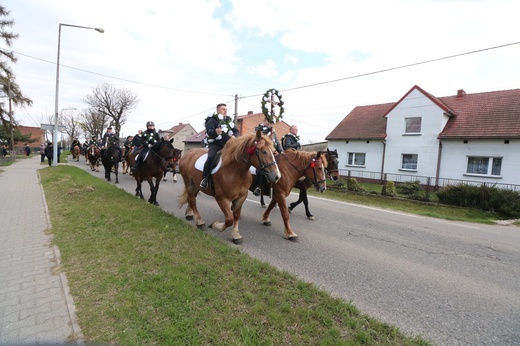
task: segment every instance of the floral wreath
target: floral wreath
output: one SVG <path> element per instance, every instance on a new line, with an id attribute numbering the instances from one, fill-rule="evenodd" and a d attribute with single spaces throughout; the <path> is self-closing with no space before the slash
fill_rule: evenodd
<path id="1" fill-rule="evenodd" d="M 274 123 L 279 121 L 283 118 L 284 108 L 283 106 L 284 102 L 280 93 L 275 89 L 269 89 L 264 94 L 262 100 L 262 112 L 264 115 L 266 120 L 270 123 Z M 280 107 L 278 115 L 275 114 L 274 109 L 275 104 Z M 278 102 L 274 101 L 274 96 L 278 97 Z M 269 111 L 267 104 L 270 103 L 271 105 Z M 270 100 L 273 99 L 273 102 Z"/>
<path id="2" fill-rule="evenodd" d="M 225 117 L 221 114 L 213 113 L 213 114 L 207 117 L 205 121 L 205 124 L 210 118 L 214 118 L 219 121 L 219 125 L 224 133 L 225 133 L 230 137 L 234 135 L 233 130 L 235 127 L 235 125 L 232 118 L 228 116 Z M 215 140 L 219 140 L 223 137 L 220 135 L 215 138 L 209 138 L 208 134 L 206 132 L 206 141 L 207 139 L 208 143 L 212 143 Z"/>

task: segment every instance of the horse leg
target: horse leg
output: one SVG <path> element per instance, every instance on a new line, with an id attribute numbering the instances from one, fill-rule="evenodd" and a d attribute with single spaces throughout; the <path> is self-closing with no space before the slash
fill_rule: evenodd
<path id="1" fill-rule="evenodd" d="M 223 213 L 224 213 L 225 221 L 223 222 L 216 221 L 211 224 L 210 227 L 220 232 L 233 225 L 232 236 L 232 242 L 235 244 L 242 244 L 242 237 L 239 232 L 238 225 L 242 206 L 243 202 L 243 198 L 240 198 L 232 203 L 231 208 L 229 199 L 218 199 L 217 202 Z"/>
<path id="2" fill-rule="evenodd" d="M 289 204 L 288 208 L 289 212 L 290 212 L 304 200 L 303 194 L 307 195 L 306 194 L 306 190 L 304 193 L 300 187 L 299 193 L 299 197 L 297 201 Z M 306 196 L 305 197 L 306 199 Z"/>
<path id="3" fill-rule="evenodd" d="M 315 218 L 311 213 L 308 206 L 309 203 L 308 200 L 307 190 L 305 189 L 301 189 L 300 191 L 300 195 L 303 200 L 304 208 L 305 206 L 305 211 L 306 215 L 309 220 L 315 221 Z"/>
<path id="4" fill-rule="evenodd" d="M 275 206 L 276 205 L 276 201 L 274 197 L 273 199 L 271 199 L 270 203 L 267 208 L 267 209 L 264 213 L 262 219 L 262 224 L 266 226 L 271 226 L 271 222 L 269 218 L 270 213 Z"/>
<path id="5" fill-rule="evenodd" d="M 173 176 L 173 182 L 176 183 L 177 181 L 177 175 L 174 169 Z"/>
<path id="6" fill-rule="evenodd" d="M 115 178 L 115 184 L 118 184 L 119 183 L 118 176 L 118 162 L 115 162 L 114 168 Z"/>
<path id="7" fill-rule="evenodd" d="M 154 183 L 154 177 L 150 177 L 147 179 L 150 187 L 151 194 L 149 199 L 148 202 L 157 206 L 159 206 L 159 204 L 156 199 L 162 174 L 155 176 L 155 186 Z"/>
<path id="8" fill-rule="evenodd" d="M 285 196 L 281 193 L 278 193 L 276 197 L 282 218 L 283 218 L 285 231 L 285 238 L 292 241 L 298 241 L 298 235 L 294 233 L 290 225 L 290 215 L 286 204 L 286 200 Z"/>
<path id="9" fill-rule="evenodd" d="M 201 216 L 198 210 L 196 202 L 196 197 L 198 193 L 198 185 L 196 186 L 192 184 L 192 186 L 188 187 L 187 188 L 186 186 L 188 198 L 187 196 L 188 207 L 187 209 L 185 214 L 187 219 L 188 219 L 188 208 L 190 209 L 193 216 L 195 220 L 196 227 L 200 229 L 204 228 L 205 224 L 204 220 L 202 220 Z"/>
<path id="10" fill-rule="evenodd" d="M 136 196 L 137 196 L 141 199 L 144 199 L 144 197 L 142 193 L 142 180 L 139 175 L 136 175 L 135 178 L 136 178 L 137 186 L 135 191 L 136 191 L 135 197 Z"/>
<path id="11" fill-rule="evenodd" d="M 264 201 L 264 196 L 261 192 L 260 196 L 260 200 L 261 206 L 262 208 L 266 208 L 266 205 Z"/>
<path id="12" fill-rule="evenodd" d="M 163 173 L 163 181 L 167 181 L 166 176 L 167 172 L 166 169 Z"/>

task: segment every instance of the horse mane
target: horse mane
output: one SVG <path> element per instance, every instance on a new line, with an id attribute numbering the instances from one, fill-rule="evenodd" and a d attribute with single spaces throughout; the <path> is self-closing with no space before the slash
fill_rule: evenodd
<path id="1" fill-rule="evenodd" d="M 282 153 L 294 153 L 295 157 L 294 156 L 294 161 L 310 162 L 310 160 L 314 158 L 318 155 L 319 155 L 323 163 L 323 167 L 327 167 L 328 166 L 328 162 L 326 158 L 325 152 L 320 151 L 320 152 L 313 151 L 313 152 L 299 150 L 293 149 L 295 148 L 291 148 L 287 150 Z"/>
<path id="2" fill-rule="evenodd" d="M 243 153 L 249 149 L 257 145 L 261 146 L 266 145 L 274 149 L 274 145 L 272 141 L 267 135 L 261 134 L 261 139 L 257 144 L 256 138 L 256 134 L 250 134 L 238 137 L 233 140 L 228 141 L 225 145 L 222 151 L 222 164 L 224 165 L 228 164 L 233 161 L 239 161 Z M 264 143 L 261 142 L 264 141 Z"/>

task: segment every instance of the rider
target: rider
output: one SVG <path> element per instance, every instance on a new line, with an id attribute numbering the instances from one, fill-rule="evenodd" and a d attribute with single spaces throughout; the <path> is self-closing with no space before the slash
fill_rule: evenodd
<path id="1" fill-rule="evenodd" d="M 290 132 L 285 135 L 284 135 L 282 143 L 283 147 L 283 150 L 287 150 L 291 148 L 293 148 L 297 150 L 301 150 L 301 145 L 299 142 L 300 138 L 298 135 L 298 129 L 296 125 L 292 125 L 290 128 Z"/>
<path id="2" fill-rule="evenodd" d="M 137 152 L 143 144 L 143 141 L 142 130 L 138 130 L 138 133 L 134 136 L 133 136 L 131 144 L 132 144 L 133 148 L 133 153 Z"/>
<path id="3" fill-rule="evenodd" d="M 259 130 L 264 134 L 268 136 L 272 139 L 274 146 L 277 152 L 280 153 L 284 150 L 283 149 L 276 135 L 275 130 L 274 128 L 266 125 L 262 123 L 261 123 L 255 128 L 255 132 Z M 255 196 L 259 196 L 261 193 L 261 188 L 263 181 L 264 176 L 262 174 L 258 174 L 258 169 L 257 171 L 256 178 L 257 182 L 257 186 L 253 193 Z"/>
<path id="4" fill-rule="evenodd" d="M 160 140 L 160 135 L 156 132 L 154 123 L 152 121 L 148 121 L 146 124 L 147 129 L 142 133 L 142 137 L 141 144 L 143 146 L 143 150 L 137 155 L 135 165 L 130 170 L 134 173 L 135 171 L 142 162 L 146 156 L 146 155 L 151 147 Z"/>
<path id="5" fill-rule="evenodd" d="M 114 145 L 117 149 L 121 158 L 122 153 L 121 149 L 119 145 L 119 138 L 117 134 L 113 130 L 112 126 L 109 126 L 106 132 L 103 137 L 101 147 L 101 155 L 102 157 L 105 149 L 105 146 Z"/>
<path id="6" fill-rule="evenodd" d="M 81 145 L 81 144 L 79 140 L 78 141 L 78 137 L 74 137 L 74 139 L 71 144 L 71 151 L 73 150 L 75 146 L 76 146 L 80 147 L 81 150 Z"/>
<path id="7" fill-rule="evenodd" d="M 93 136 L 88 142 L 88 146 L 95 145 L 97 147 L 99 146 L 97 141 L 96 136 Z"/>
<path id="8" fill-rule="evenodd" d="M 205 189 L 208 187 L 208 179 L 210 172 L 211 166 L 216 155 L 232 137 L 238 137 L 239 133 L 231 117 L 227 116 L 227 105 L 222 103 L 217 105 L 216 109 L 216 113 L 211 116 L 207 117 L 205 122 L 206 136 L 208 144 L 208 148 L 207 159 L 204 166 L 203 173 L 203 178 L 200 183 L 200 188 Z"/>

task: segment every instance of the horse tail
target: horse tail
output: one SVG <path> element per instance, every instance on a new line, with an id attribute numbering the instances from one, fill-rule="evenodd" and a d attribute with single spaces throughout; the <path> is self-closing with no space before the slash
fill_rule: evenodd
<path id="1" fill-rule="evenodd" d="M 187 189 L 185 188 L 183 192 L 179 197 L 178 195 L 178 207 L 180 208 L 187 203 L 188 195 Z"/>

